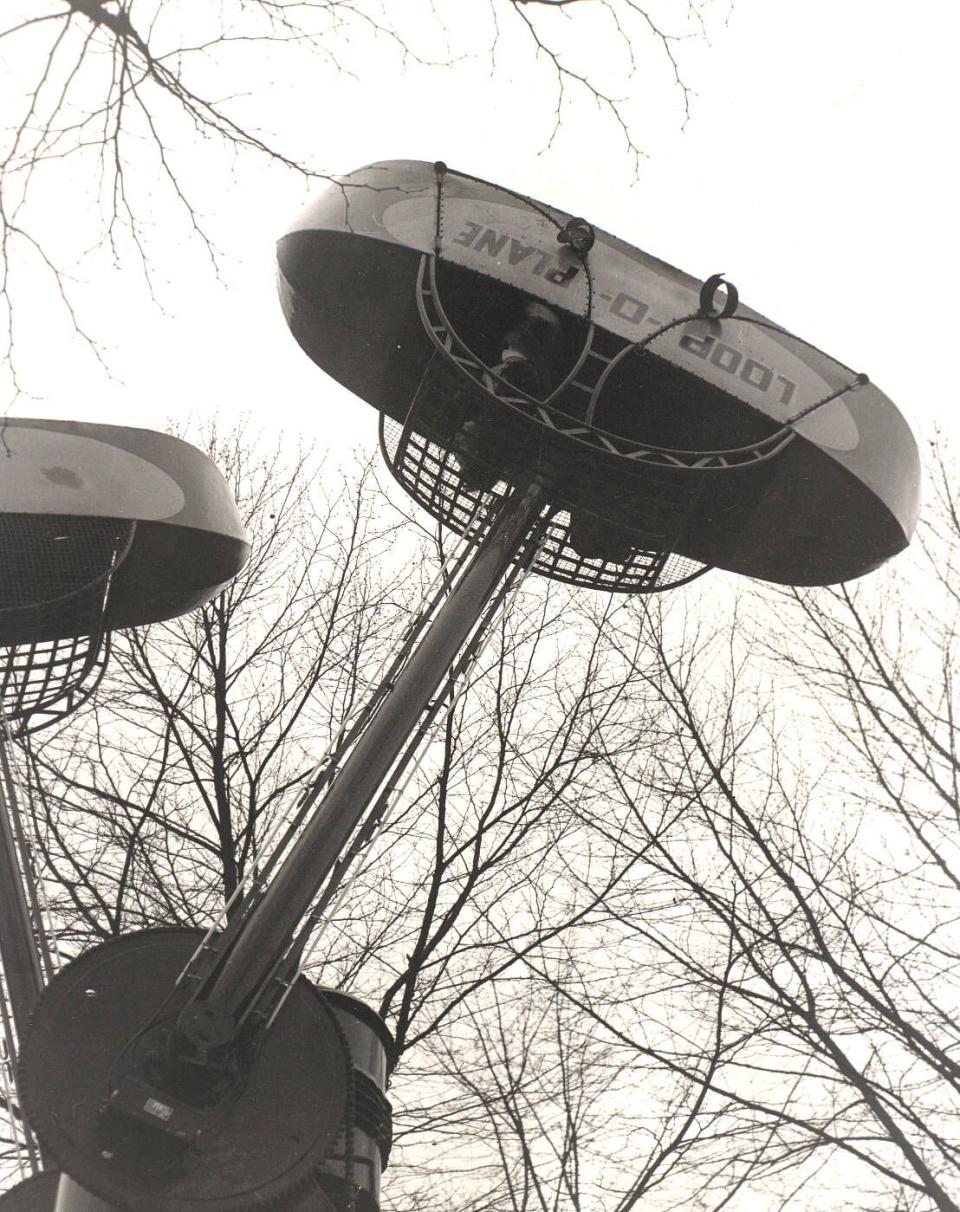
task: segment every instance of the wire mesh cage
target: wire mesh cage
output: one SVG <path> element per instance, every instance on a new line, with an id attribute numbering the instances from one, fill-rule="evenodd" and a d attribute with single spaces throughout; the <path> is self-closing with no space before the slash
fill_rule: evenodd
<path id="1" fill-rule="evenodd" d="M 109 649 L 103 621 L 111 579 L 132 545 L 136 523 L 125 519 L 50 515 L 10 514 L 0 517 L 0 565 L 4 573 L 0 586 L 0 708 L 19 733 L 34 732 L 65 717 L 92 693 L 103 674 Z"/>
<path id="2" fill-rule="evenodd" d="M 521 412 L 494 410 L 487 394 L 438 355 L 431 360 L 403 425 L 381 413 L 380 429 L 382 453 L 394 477 L 431 515 L 457 533 L 479 541 L 512 487 L 539 472 L 548 476 L 553 507 L 532 570 L 574 585 L 631 593 L 657 592 L 689 581 L 708 570 L 708 565 L 675 553 L 673 541 L 682 528 L 696 498 L 690 484 L 647 470 L 643 480 L 646 505 L 644 530 L 618 523 L 618 499 L 637 497 L 637 470 L 622 467 L 623 460 L 612 458 L 608 476 L 596 476 L 596 451 L 589 451 L 589 467 L 581 469 L 571 443 Z"/>

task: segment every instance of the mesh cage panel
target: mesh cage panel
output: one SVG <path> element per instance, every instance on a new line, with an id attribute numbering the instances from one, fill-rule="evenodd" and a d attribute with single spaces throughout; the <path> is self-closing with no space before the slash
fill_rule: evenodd
<path id="1" fill-rule="evenodd" d="M 111 577 L 130 549 L 136 524 L 122 519 L 7 514 L 0 518 L 0 707 L 7 718 L 18 723 L 19 733 L 34 732 L 65 717 L 90 695 L 103 674 L 108 650 L 104 643 L 103 618 Z"/>
<path id="2" fill-rule="evenodd" d="M 99 684 L 109 656 L 109 638 L 98 631 L 96 635 L 49 641 L 0 649 L 0 705 L 15 735 L 31 734 L 62 720 L 89 698 Z"/>
<path id="3" fill-rule="evenodd" d="M 111 518 L 24 514 L 0 514 L 0 633 L 19 611 L 33 617 L 36 611 L 52 611 L 61 599 L 73 596 L 109 576 L 115 566 L 118 550 L 126 546 L 133 523 Z"/>
<path id="4" fill-rule="evenodd" d="M 532 566 L 535 572 L 567 583 L 619 592 L 650 593 L 688 582 L 709 569 L 707 565 L 672 552 L 670 542 L 690 508 L 689 485 L 682 489 L 666 480 L 650 497 L 650 527 L 642 532 L 616 524 L 602 503 L 592 510 L 581 504 L 565 508 L 561 498 L 550 517 L 545 535 Z M 441 443 L 422 433 L 423 428 L 437 432 L 431 422 L 435 404 L 430 383 L 425 379 L 404 426 L 381 415 L 381 449 L 392 473 L 405 490 L 433 516 L 459 534 L 469 533 L 478 542 L 508 495 L 512 483 L 520 482 L 550 462 L 552 452 L 541 443 L 533 445 L 520 430 L 498 432 L 498 448 L 506 442 L 511 449 L 503 457 L 486 463 L 472 452 L 457 452 L 455 434 Z M 448 415 L 463 416 L 455 405 L 451 411 L 447 395 Z M 510 480 L 497 476 L 495 463 Z M 441 385 L 447 383 L 447 375 L 440 374 Z"/>

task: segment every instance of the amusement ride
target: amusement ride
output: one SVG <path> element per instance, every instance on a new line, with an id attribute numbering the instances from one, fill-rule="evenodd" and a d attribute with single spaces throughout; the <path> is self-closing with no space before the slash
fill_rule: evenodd
<path id="1" fill-rule="evenodd" d="M 1 906 L 20 921 L 21 946 L 3 959 L 5 973 L 35 967 L 16 999 L 31 1004 L 29 1027 L 18 1017 L 17 1096 L 45 1162 L 59 1171 L 56 1212 L 232 1212 L 255 1207 L 375 1212 L 390 1146 L 391 1034 L 371 1009 L 341 991 L 317 988 L 301 972 L 318 925 L 344 891 L 350 865 L 375 836 L 431 729 L 444 679 L 468 669 L 496 616 L 527 574 L 606 592 L 646 594 L 681 586 L 714 567 L 785 585 L 826 585 L 865 575 L 908 545 L 918 513 L 919 464 L 915 442 L 895 405 L 869 379 L 746 307 L 720 274 L 696 279 L 562 211 L 436 163 L 399 161 L 375 164 L 333 182 L 278 244 L 279 294 L 290 332 L 314 363 L 379 412 L 381 452 L 395 480 L 461 543 L 355 718 L 349 720 L 273 838 L 257 873 L 205 933 L 171 928 L 118 936 L 49 974 L 36 973 L 37 910 Z M 199 453 L 158 434 L 54 422 L 7 422 L 12 481 L 0 481 L 0 552 L 16 575 L 0 600 L 0 641 L 8 651 L 10 719 L 62 712 L 94 687 L 109 632 L 185 611 L 216 592 L 242 565 L 246 542 L 221 480 Z M 59 645 L 78 685 L 52 699 L 41 686 Z M 80 570 L 66 557 L 97 549 L 97 569 Z M 46 1186 L 36 1205 L 0 1202 L 3 1211 L 54 1206 Z M 74 601 L 80 581 L 91 586 L 91 614 Z M 73 541 L 89 525 L 102 539 Z"/>

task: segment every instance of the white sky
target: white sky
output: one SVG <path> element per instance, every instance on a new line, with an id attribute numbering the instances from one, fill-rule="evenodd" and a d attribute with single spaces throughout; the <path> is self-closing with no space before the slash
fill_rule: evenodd
<path id="1" fill-rule="evenodd" d="M 725 24 L 723 0 L 717 0 L 710 45 L 692 42 L 682 48 L 683 75 L 696 90 L 686 128 L 661 50 L 651 42 L 641 47 L 633 110 L 635 130 L 647 154 L 635 175 L 615 125 L 574 94 L 550 148 L 552 83 L 504 41 L 493 75 L 485 46 L 450 70 L 404 66 L 387 47 L 364 49 L 355 78 L 324 71 L 252 90 L 247 106 L 294 145 L 310 149 L 330 172 L 345 172 L 377 159 L 435 159 L 565 208 L 699 277 L 724 270 L 746 303 L 869 376 L 898 404 L 922 442 L 938 426 L 958 432 L 951 371 L 958 283 L 956 156 L 960 6 L 944 0 L 780 0 L 734 0 Z M 24 301 L 18 339 L 34 397 L 13 403 L 13 416 L 48 416 L 159 427 L 169 418 L 250 415 L 264 427 L 313 437 L 341 452 L 357 444 L 375 448 L 375 414 L 311 365 L 287 331 L 275 296 L 273 245 L 310 194 L 295 176 L 248 166 L 230 178 L 214 148 L 180 148 L 183 167 L 204 176 L 206 221 L 228 258 L 220 284 L 178 226 L 159 211 L 152 246 L 171 284 L 161 291 L 166 315 L 145 299 L 134 267 L 93 259 L 79 269 L 86 316 L 94 315 L 115 377 L 109 378 L 67 330 L 40 282 Z M 92 201 L 65 176 L 63 188 L 43 201 L 51 228 L 82 224 Z M 585 48 L 602 70 L 613 49 L 597 35 Z M 0 106 L 9 106 L 11 83 L 0 70 Z"/>
<path id="2" fill-rule="evenodd" d="M 936 423 L 953 426 L 953 393 L 948 375 L 957 273 L 955 160 L 957 7 L 942 0 L 920 0 L 909 8 L 889 0 L 733 0 L 730 16 L 719 0 L 710 27 L 711 45 L 688 41 L 680 48 L 683 73 L 696 90 L 686 130 L 680 130 L 680 99 L 658 46 L 643 44 L 631 91 L 635 129 L 647 153 L 636 178 L 614 125 L 582 97 L 571 96 L 562 127 L 549 150 L 551 85 L 504 36 L 494 74 L 483 45 L 451 70 L 403 66 L 390 50 L 366 45 L 354 57 L 355 78 L 319 71 L 265 88 L 252 86 L 247 111 L 281 132 L 289 144 L 310 149 L 330 172 L 347 171 L 378 158 L 435 159 L 564 207 L 700 277 L 722 270 L 738 285 L 742 300 L 868 375 L 898 404 L 922 439 Z M 338 445 L 373 444 L 374 416 L 311 366 L 286 332 L 274 294 L 273 242 L 306 198 L 302 182 L 280 172 L 240 169 L 233 180 L 210 147 L 182 148 L 183 164 L 204 174 L 207 223 L 228 256 L 225 287 L 217 284 L 197 250 L 160 211 L 153 246 L 172 283 L 162 293 L 167 315 L 145 301 L 135 271 L 93 260 L 78 271 L 86 280 L 84 302 L 110 346 L 111 381 L 67 333 L 39 291 L 32 311 L 23 310 L 19 337 L 36 399 L 17 400 L 11 415 L 46 415 L 154 426 L 189 413 L 252 414 L 266 427 L 285 426 Z M 82 222 L 87 197 L 67 187 L 46 202 L 52 224 Z M 598 29 L 585 45 L 612 80 L 620 53 Z M 592 27 L 578 25 L 581 43 Z"/>

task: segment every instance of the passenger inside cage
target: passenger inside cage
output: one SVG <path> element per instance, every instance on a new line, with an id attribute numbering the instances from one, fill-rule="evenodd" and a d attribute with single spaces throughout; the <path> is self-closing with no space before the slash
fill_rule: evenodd
<path id="1" fill-rule="evenodd" d="M 510 397 L 501 380 L 536 400 L 543 400 L 559 378 L 562 352 L 562 330 L 560 320 L 552 309 L 537 301 L 526 301 L 519 322 L 504 337 L 498 361 L 488 379 L 487 388 L 493 394 Z M 507 445 L 510 439 L 510 426 L 504 424 L 505 418 L 479 391 L 475 395 L 474 414 L 464 421 L 454 436 L 452 448 L 456 456 L 463 485 L 469 489 L 490 488 L 502 474 L 509 461 Z M 514 400 L 515 407 L 525 408 L 525 400 Z"/>
<path id="2" fill-rule="evenodd" d="M 535 399 L 543 399 L 558 378 L 562 344 L 562 332 L 559 318 L 552 309 L 537 301 L 530 301 L 525 306 L 520 322 L 505 338 L 498 365 L 494 367 L 496 373 Z"/>

